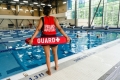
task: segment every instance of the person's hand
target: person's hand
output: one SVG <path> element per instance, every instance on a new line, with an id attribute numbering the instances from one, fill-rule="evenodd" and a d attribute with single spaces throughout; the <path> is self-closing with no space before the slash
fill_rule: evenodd
<path id="1" fill-rule="evenodd" d="M 68 36 L 66 37 L 68 44 L 70 42 L 70 38 Z"/>
<path id="2" fill-rule="evenodd" d="M 30 39 L 29 42 L 30 45 L 32 45 L 33 41 L 33 39 Z"/>

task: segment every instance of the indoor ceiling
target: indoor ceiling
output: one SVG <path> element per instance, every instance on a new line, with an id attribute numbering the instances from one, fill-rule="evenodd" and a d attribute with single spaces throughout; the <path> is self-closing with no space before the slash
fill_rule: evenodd
<path id="1" fill-rule="evenodd" d="M 33 6 L 37 7 L 41 7 L 45 5 L 48 5 L 52 7 L 55 7 L 57 5 L 52 4 L 56 1 L 64 1 L 62 0 L 0 0 L 0 4 L 14 5 L 25 5 L 35 7 Z"/>

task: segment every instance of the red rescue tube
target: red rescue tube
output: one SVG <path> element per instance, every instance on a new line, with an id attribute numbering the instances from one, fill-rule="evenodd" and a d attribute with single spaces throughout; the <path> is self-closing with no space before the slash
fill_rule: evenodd
<path id="1" fill-rule="evenodd" d="M 66 37 L 62 36 L 57 36 L 59 37 L 44 37 L 38 38 L 34 38 L 33 41 L 32 45 L 44 45 L 57 44 L 63 44 L 67 43 L 67 41 Z M 30 38 L 27 38 L 25 41 L 28 45 Z"/>

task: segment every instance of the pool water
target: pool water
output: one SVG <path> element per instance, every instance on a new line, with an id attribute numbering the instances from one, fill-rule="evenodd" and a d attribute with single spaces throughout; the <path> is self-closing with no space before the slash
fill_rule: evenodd
<path id="1" fill-rule="evenodd" d="M 33 35 L 34 30 L 25 30 L 23 31 L 19 30 L 16 30 L 12 31 L 0 31 L 0 66 L 0 79 L 16 74 L 27 70 L 34 69 L 32 68 L 38 67 L 45 64 L 45 54 L 43 49 L 42 46 L 33 46 L 27 45 L 24 41 L 27 37 L 31 37 L 32 33 Z M 95 47 L 96 47 L 102 44 L 109 42 L 118 38 L 120 38 L 120 33 L 116 32 L 115 32 L 91 31 L 90 32 L 86 31 L 69 30 L 65 30 L 65 31 L 71 39 L 71 42 L 66 44 L 62 44 L 58 45 L 58 57 L 59 59 L 76 54 L 79 52 Z M 50 55 L 51 62 L 53 61 L 52 50 Z M 57 34 L 58 36 L 62 36 L 61 35 L 58 31 Z M 40 34 L 37 35 L 40 36 Z"/>

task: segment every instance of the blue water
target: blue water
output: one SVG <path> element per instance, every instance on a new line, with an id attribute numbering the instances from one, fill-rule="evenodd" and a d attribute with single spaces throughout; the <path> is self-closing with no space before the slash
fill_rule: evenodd
<path id="1" fill-rule="evenodd" d="M 23 31 L 19 30 L 15 30 L 13 31 L 0 31 L 0 65 L 0 79 L 16 74 L 33 68 L 40 66 L 44 64 L 45 64 L 45 56 L 43 48 L 40 46 L 30 46 L 26 48 L 23 47 L 29 46 L 23 41 L 28 37 L 30 37 L 33 33 L 35 31 L 31 30 L 25 30 Z M 115 32 L 111 32 L 95 31 L 88 32 L 86 31 L 77 31 L 70 30 L 72 31 L 65 30 L 65 31 L 71 39 L 71 42 L 66 44 L 62 44 L 58 45 L 58 57 L 59 59 L 76 54 L 79 52 L 95 47 L 110 41 L 114 40 L 118 38 L 120 38 L 120 33 Z M 52 51 L 51 54 L 51 63 L 53 60 Z M 57 35 L 59 36 L 61 35 L 58 31 Z M 7 42 L 9 41 L 14 41 L 12 42 Z M 37 35 L 40 36 L 40 35 L 41 34 Z M 79 37 L 76 36 L 79 35 Z M 16 49 L 19 48 L 21 49 Z M 14 38 L 11 38 L 12 37 Z M 18 41 L 19 40 L 21 41 Z"/>

